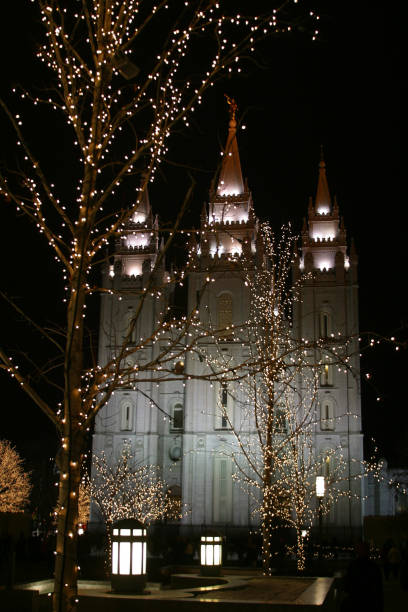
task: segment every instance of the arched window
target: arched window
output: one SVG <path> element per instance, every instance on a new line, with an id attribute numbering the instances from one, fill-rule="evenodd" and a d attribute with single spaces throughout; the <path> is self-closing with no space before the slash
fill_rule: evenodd
<path id="1" fill-rule="evenodd" d="M 325 398 L 321 401 L 320 408 L 320 426 L 321 430 L 334 430 L 334 409 L 333 400 L 330 398 Z"/>
<path id="2" fill-rule="evenodd" d="M 133 428 L 133 406 L 132 402 L 130 398 L 126 398 L 121 401 L 120 408 L 120 429 L 123 431 L 131 431 Z"/>
<path id="3" fill-rule="evenodd" d="M 214 523 L 229 523 L 232 519 L 232 465 L 231 458 L 222 454 L 214 455 L 213 480 L 213 519 Z"/>
<path id="4" fill-rule="evenodd" d="M 325 478 L 325 479 L 329 480 L 331 475 L 331 467 L 332 458 L 329 453 L 324 457 L 323 470 L 323 474 Z"/>
<path id="5" fill-rule="evenodd" d="M 325 479 L 326 485 L 328 485 L 335 475 L 336 465 L 335 453 L 333 448 L 325 448 L 320 452 L 321 458 L 321 474 Z"/>
<path id="6" fill-rule="evenodd" d="M 233 418 L 234 400 L 231 391 L 232 391 L 231 386 L 226 383 L 217 383 L 215 386 L 215 429 L 231 429 Z"/>
<path id="7" fill-rule="evenodd" d="M 233 310 L 232 297 L 230 293 L 226 293 L 224 292 L 219 295 L 217 299 L 217 325 L 218 329 L 223 329 L 231 327 L 232 323 L 233 314 Z"/>
<path id="8" fill-rule="evenodd" d="M 329 338 L 333 331 L 332 318 L 332 314 L 328 308 L 324 308 L 320 313 L 319 318 L 319 332 L 321 338 Z"/>

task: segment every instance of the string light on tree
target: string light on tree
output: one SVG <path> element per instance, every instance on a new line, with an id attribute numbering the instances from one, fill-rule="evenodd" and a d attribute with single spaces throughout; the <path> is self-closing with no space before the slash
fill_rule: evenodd
<path id="1" fill-rule="evenodd" d="M 264 36 L 289 31 L 286 13 L 284 23 L 279 23 L 281 10 L 291 3 L 285 2 L 262 16 L 242 16 L 219 2 L 206 4 L 158 2 L 155 6 L 144 0 L 88 0 L 68 4 L 58 1 L 36 0 L 45 32 L 37 48 L 49 85 L 43 96 L 15 87 L 10 104 L 1 100 L 0 105 L 14 129 L 20 161 L 9 173 L 0 172 L 0 194 L 26 216 L 47 242 L 55 260 L 60 264 L 65 286 L 61 299 L 66 312 L 64 332 L 42 328 L 40 333 L 55 353 L 52 387 L 60 390 L 62 404 L 56 409 L 47 401 L 41 385 L 36 386 L 29 360 L 21 359 L 20 366 L 5 350 L 0 352 L 2 365 L 54 424 L 62 440 L 58 458 L 60 470 L 55 577 L 53 612 L 75 611 L 77 602 L 76 572 L 75 568 L 80 474 L 87 436 L 95 416 L 111 397 L 115 388 L 135 383 L 135 370 L 124 367 L 125 345 L 106 364 L 86 369 L 84 357 L 87 345 L 85 319 L 86 305 L 90 295 L 107 292 L 115 300 L 115 292 L 93 285 L 93 272 L 103 259 L 106 246 L 123 233 L 123 229 L 139 210 L 148 183 L 152 181 L 168 150 L 169 139 L 178 127 L 188 124 L 195 109 L 202 103 L 206 90 L 223 74 L 237 74 L 246 68 L 246 56 Z M 137 381 L 150 380 L 159 372 L 168 379 L 175 375 L 169 349 L 144 368 L 136 357 L 144 346 L 170 333 L 169 346 L 180 347 L 187 332 L 198 325 L 197 316 L 191 315 L 171 326 L 162 319 L 154 335 L 134 347 L 133 354 L 138 365 Z M 23 110 L 29 103 L 36 112 L 42 125 L 45 112 L 46 121 L 64 142 L 65 167 L 72 169 L 72 190 L 67 189 L 66 181 L 57 182 L 46 156 L 54 147 L 44 147 L 45 130 L 41 135 L 41 146 L 26 136 Z M 163 257 L 180 226 L 181 213 L 163 247 Z M 49 379 L 40 366 L 35 371 L 48 385 Z M 194 350 L 196 339 L 189 336 L 185 348 Z M 156 289 L 149 285 L 146 292 L 152 291 L 161 299 Z M 318 18 L 306 14 L 308 24 Z M 197 39 L 201 50 L 199 56 L 195 53 Z M 143 66 L 135 59 L 142 54 Z M 179 275 L 172 282 L 183 283 Z M 194 73 L 189 72 L 194 57 Z M 45 159 L 37 152 L 46 150 Z M 131 189 L 137 195 L 129 197 Z"/>

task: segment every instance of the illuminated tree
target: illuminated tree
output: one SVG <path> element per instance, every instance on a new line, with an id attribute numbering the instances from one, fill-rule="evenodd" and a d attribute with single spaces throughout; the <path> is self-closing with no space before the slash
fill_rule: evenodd
<path id="1" fill-rule="evenodd" d="M 343 456 L 341 447 L 331 448 L 321 454 L 317 453 L 314 437 L 316 425 L 316 398 L 314 393 L 305 392 L 304 379 L 302 385 L 302 400 L 295 388 L 286 388 L 280 396 L 279 407 L 275 416 L 275 430 L 272 444 L 273 468 L 264 503 L 255 508 L 261 515 L 262 523 L 269 522 L 263 544 L 263 552 L 269 554 L 269 559 L 264 558 L 264 570 L 270 569 L 271 552 L 266 538 L 270 538 L 272 530 L 277 526 L 293 528 L 296 534 L 295 553 L 298 571 L 305 570 L 305 544 L 310 536 L 310 532 L 318 516 L 320 524 L 323 516 L 327 515 L 341 497 L 349 497 L 353 494 L 345 484 L 348 476 L 347 463 Z M 318 477 L 323 477 L 325 489 L 323 497 L 317 498 L 316 491 Z M 354 463 L 353 478 L 361 478 L 363 473 L 363 463 Z M 258 480 L 254 480 L 251 485 L 259 486 Z"/>
<path id="2" fill-rule="evenodd" d="M 14 513 L 24 511 L 29 501 L 29 496 L 32 488 L 28 473 L 24 471 L 22 459 L 17 452 L 7 440 L 0 440 L 0 512 L 9 512 Z"/>
<path id="3" fill-rule="evenodd" d="M 317 392 L 322 370 L 327 364 L 344 367 L 351 338 L 327 347 L 323 338 L 312 341 L 296 338 L 292 328 L 292 313 L 303 278 L 293 284 L 290 271 L 297 258 L 297 240 L 288 227 L 283 228 L 280 237 L 276 237 L 267 224 L 262 224 L 259 231 L 256 260 L 250 258 L 243 264 L 239 263 L 249 295 L 250 310 L 248 320 L 230 331 L 232 339 L 246 347 L 250 366 L 245 377 L 233 384 L 224 385 L 225 393 L 233 397 L 235 405 L 239 407 L 239 415 L 234 419 L 228 409 L 229 402 L 220 395 L 218 410 L 222 412 L 234 435 L 230 452 L 236 464 L 235 478 L 247 488 L 254 501 L 254 510 L 259 514 L 262 536 L 262 554 L 263 572 L 271 572 L 271 542 L 273 529 L 282 524 L 296 528 L 298 568 L 302 568 L 304 563 L 302 530 L 310 527 L 317 510 L 315 495 L 315 478 L 322 470 L 322 459 L 317 456 L 313 444 L 313 432 L 316 425 Z M 330 476 L 330 494 L 325 499 L 323 510 L 326 513 L 344 489 L 333 486 L 346 466 L 336 450 L 336 473 Z M 223 364 L 233 368 L 231 356 L 222 352 L 222 341 L 218 340 L 216 353 L 206 357 L 216 371 Z"/>
<path id="4" fill-rule="evenodd" d="M 124 518 L 134 518 L 146 525 L 166 518 L 175 520 L 181 518 L 182 514 L 181 499 L 172 496 L 168 486 L 161 477 L 159 467 L 150 465 L 136 465 L 130 446 L 125 443 L 118 461 L 113 464 L 106 456 L 104 452 L 93 456 L 94 475 L 92 479 L 85 477 L 85 482 L 92 500 L 96 505 L 107 528 L 108 536 L 110 533 L 112 523 Z"/>
<path id="5" fill-rule="evenodd" d="M 0 174 L 0 193 L 28 218 L 46 239 L 56 261 L 61 264 L 66 285 L 63 301 L 65 308 L 64 332 L 39 325 L 19 310 L 56 352 L 44 368 L 37 364 L 31 377 L 32 359 L 27 357 L 18 364 L 14 354 L 1 350 L 1 364 L 55 425 L 61 440 L 55 578 L 53 611 L 75 610 L 77 602 L 77 576 L 76 551 L 80 470 L 88 433 L 95 416 L 109 399 L 114 389 L 134 378 L 134 365 L 123 374 L 129 336 L 108 363 L 90 367 L 85 358 L 87 345 L 84 320 L 89 297 L 101 290 L 94 285 L 93 269 L 104 259 L 104 249 L 113 237 L 119 236 L 124 226 L 135 214 L 148 184 L 166 153 L 170 136 L 181 126 L 188 126 L 190 115 L 201 102 L 206 89 L 224 74 L 241 71 L 240 54 L 253 49 L 254 43 L 266 34 L 291 29 L 286 23 L 278 24 L 278 14 L 289 2 L 280 3 L 264 17 L 244 18 L 233 12 L 227 15 L 214 0 L 194 2 L 159 1 L 155 4 L 142 0 L 85 0 L 69 3 L 56 0 L 37 0 L 46 37 L 37 50 L 45 68 L 44 79 L 51 83 L 40 95 L 15 89 L 23 104 L 31 102 L 36 113 L 24 127 L 17 100 L 0 104 L 15 130 L 21 159 L 15 171 Z M 138 369 L 139 380 L 151 380 L 159 370 L 164 378 L 173 376 L 174 349 L 184 343 L 182 351 L 189 349 L 188 333 L 197 318 L 193 313 L 172 326 L 163 315 L 151 337 L 131 348 L 133 353 L 168 334 L 167 349 Z M 146 295 L 162 296 L 162 288 L 155 286 L 153 280 L 146 286 L 128 333 L 133 334 Z M 174 212 L 175 222 L 151 276 L 159 269 L 174 234 L 178 229 L 183 209 Z M 48 136 L 57 134 L 58 140 L 45 147 L 47 133 L 43 130 L 33 143 L 28 126 L 47 125 Z M 57 145 L 61 152 L 65 173 L 55 170 L 47 156 Z M 48 402 L 44 384 L 61 394 L 57 408 Z"/>

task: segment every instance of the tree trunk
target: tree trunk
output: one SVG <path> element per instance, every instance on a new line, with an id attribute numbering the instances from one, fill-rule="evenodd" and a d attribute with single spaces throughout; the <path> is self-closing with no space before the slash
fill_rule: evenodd
<path id="1" fill-rule="evenodd" d="M 271 515 L 272 517 L 273 508 L 271 507 L 270 492 L 269 486 L 264 486 L 263 499 L 263 503 L 262 534 L 262 569 L 264 575 L 272 575 L 272 570 L 271 563 L 272 559 L 271 542 L 272 526 Z"/>
<path id="2" fill-rule="evenodd" d="M 262 524 L 262 569 L 264 575 L 272 575 L 271 558 L 271 536 L 270 521 L 267 519 L 265 519 Z"/>
<path id="3" fill-rule="evenodd" d="M 263 459 L 264 463 L 263 470 L 263 503 L 261 511 L 263 512 L 262 521 L 262 566 L 264 575 L 272 575 L 271 560 L 272 560 L 271 551 L 272 518 L 274 514 L 273 501 L 271 488 L 272 468 L 271 452 L 273 436 L 274 414 L 274 400 L 273 393 L 270 391 L 268 409 L 268 416 L 266 425 L 265 440 L 263 451 Z"/>
<path id="4" fill-rule="evenodd" d="M 80 251 L 70 282 L 71 294 L 67 312 L 67 334 L 64 369 L 65 383 L 63 430 L 60 453 L 59 466 L 60 472 L 58 505 L 56 554 L 54 583 L 53 612 L 74 612 L 77 608 L 77 571 L 78 503 L 81 465 L 85 448 L 85 433 L 82 427 L 83 420 L 82 389 L 83 359 L 83 310 L 85 299 L 85 275 L 86 263 L 83 255 Z"/>
<path id="5" fill-rule="evenodd" d="M 63 445 L 67 444 L 68 448 L 63 450 L 61 454 L 58 506 L 55 571 L 53 606 L 53 612 L 70 612 L 77 609 L 77 570 L 78 566 L 77 559 L 78 517 L 78 495 L 80 479 L 80 467 L 83 451 L 81 444 L 67 437 L 63 440 Z"/>
<path id="6" fill-rule="evenodd" d="M 302 572 L 305 568 L 305 539 L 302 535 L 302 530 L 298 528 L 296 530 L 296 551 L 297 571 Z"/>

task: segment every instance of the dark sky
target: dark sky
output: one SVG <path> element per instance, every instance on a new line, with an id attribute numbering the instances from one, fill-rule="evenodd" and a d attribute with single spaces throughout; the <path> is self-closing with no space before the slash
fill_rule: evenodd
<path id="1" fill-rule="evenodd" d="M 235 96 L 239 106 L 239 117 L 247 128 L 238 134 L 243 171 L 252 190 L 257 215 L 270 220 L 274 227 L 290 219 L 297 231 L 307 210 L 308 196 L 315 193 L 320 145 L 323 144 L 332 194 L 336 193 L 349 237 L 354 237 L 359 258 L 360 298 L 360 329 L 390 335 L 406 334 L 407 315 L 402 293 L 406 284 L 406 220 L 402 202 L 402 105 L 406 90 L 405 69 L 402 65 L 403 37 L 403 1 L 384 4 L 367 0 L 334 2 L 307 2 L 321 10 L 320 40 L 312 43 L 307 32 L 297 31 L 291 36 L 263 43 L 257 54 L 257 65 L 250 66 L 240 80 L 228 80 L 217 85 L 192 120 L 191 132 L 177 135 L 171 143 L 168 158 L 151 190 L 152 206 L 166 217 L 169 191 L 174 201 L 181 197 L 185 186 L 185 172 L 172 164 L 188 162 L 198 183 L 188 219 L 197 225 L 199 213 L 219 158 L 220 143 L 225 142 L 228 118 L 223 93 Z M 383 345 L 362 360 L 362 370 L 372 372 L 375 388 L 363 385 L 363 410 L 365 433 L 376 437 L 381 452 L 395 463 L 408 463 L 408 418 L 402 389 L 407 362 L 405 352 L 396 353 Z M 61 283 L 60 275 L 38 237 L 9 210 L 2 212 L 3 288 L 30 306 L 35 314 L 42 314 L 42 304 L 53 300 L 51 289 Z M 22 0 L 17 0 L 3 17 L 0 32 L 3 62 L 2 95 L 6 95 L 11 83 L 32 78 L 35 64 L 32 58 L 37 27 L 32 20 L 32 6 Z M 54 445 L 38 445 L 39 436 L 53 440 L 52 426 L 3 378 L 1 436 L 13 440 L 28 457 L 39 456 Z M 6 329 L 1 334 L 10 342 L 8 314 L 2 317 Z M 23 343 L 24 327 L 20 321 L 18 341 Z M 65 152 L 62 147 L 46 154 L 61 156 Z M 6 129 L 3 115 L 0 120 L 2 129 Z"/>

